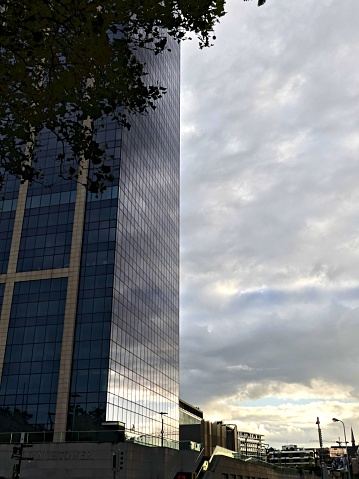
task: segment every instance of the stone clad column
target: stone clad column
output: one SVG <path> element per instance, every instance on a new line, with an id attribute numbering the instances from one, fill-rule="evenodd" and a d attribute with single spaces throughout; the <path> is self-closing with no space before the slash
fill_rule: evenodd
<path id="1" fill-rule="evenodd" d="M 67 423 L 70 388 L 74 339 L 76 319 L 79 279 L 80 275 L 82 245 L 83 239 L 83 230 L 85 215 L 87 190 L 79 182 L 77 188 L 72 237 L 70 263 L 68 270 L 68 279 L 66 303 L 62 344 L 57 399 L 56 412 L 54 428 L 54 442 L 64 442 Z M 88 166 L 87 163 L 83 168 L 83 175 L 86 177 Z"/>

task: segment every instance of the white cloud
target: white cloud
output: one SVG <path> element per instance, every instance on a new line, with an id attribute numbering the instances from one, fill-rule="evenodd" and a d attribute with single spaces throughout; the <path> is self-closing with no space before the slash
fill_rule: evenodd
<path id="1" fill-rule="evenodd" d="M 332 422 L 332 417 L 342 417 L 349 428 L 352 423 L 354 429 L 358 422 L 348 423 L 350 417 L 358 417 L 359 409 L 357 402 L 345 402 L 325 400 L 308 401 L 304 404 L 298 404 L 283 401 L 281 404 L 246 407 L 246 406 L 239 407 L 231 401 L 206 403 L 206 407 L 212 411 L 211 419 L 216 420 L 220 419 L 227 423 L 237 424 L 239 430 L 257 433 L 265 435 L 265 442 L 276 448 L 286 444 L 295 444 L 308 447 L 319 447 L 319 442 L 316 421 L 319 416 L 322 431 L 324 446 L 334 445 L 339 436 L 344 440 L 342 427 Z M 272 399 L 266 398 L 269 404 Z"/>

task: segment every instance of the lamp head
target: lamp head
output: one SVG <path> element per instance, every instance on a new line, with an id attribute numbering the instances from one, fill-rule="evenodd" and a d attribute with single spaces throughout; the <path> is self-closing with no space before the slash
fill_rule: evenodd
<path id="1" fill-rule="evenodd" d="M 332 418 L 332 421 L 335 422 L 340 422 L 340 420 L 336 418 Z"/>

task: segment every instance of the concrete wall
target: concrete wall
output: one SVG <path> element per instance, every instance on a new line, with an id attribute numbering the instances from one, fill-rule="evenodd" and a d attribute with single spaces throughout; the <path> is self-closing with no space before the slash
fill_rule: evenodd
<path id="1" fill-rule="evenodd" d="M 171 479 L 184 467 L 188 470 L 194 470 L 198 452 L 186 451 L 182 452 L 167 448 L 150 448 L 128 442 L 115 444 L 107 443 L 55 443 L 37 444 L 30 448 L 24 448 L 23 458 L 21 466 L 21 479 L 75 479 L 79 478 L 94 479 Z M 14 445 L 0 445 L 0 478 L 10 479 L 15 462 L 11 457 Z M 116 454 L 116 471 L 112 469 L 113 454 Z M 33 457 L 32 461 L 28 462 L 25 457 Z M 123 465 L 119 464 L 123 457 Z"/>
<path id="2" fill-rule="evenodd" d="M 112 452 L 114 452 L 114 448 L 111 444 L 75 443 L 48 443 L 35 445 L 31 448 L 24 448 L 20 477 L 23 479 L 41 479 L 45 478 L 58 479 L 66 478 L 113 479 L 112 462 Z M 0 475 L 7 479 L 12 477 L 12 470 L 15 462 L 11 457 L 13 445 L 0 445 Z M 26 459 L 26 457 L 33 458 L 29 463 Z"/>
<path id="3" fill-rule="evenodd" d="M 202 477 L 202 479 L 312 479 L 315 477 L 311 474 L 306 475 L 297 473 L 295 469 L 291 470 L 287 468 L 282 468 L 270 466 L 265 464 L 261 465 L 252 461 L 245 461 L 217 455 L 213 457 L 209 465 L 209 467 Z"/>
<path id="4" fill-rule="evenodd" d="M 188 472 L 197 470 L 202 455 L 195 451 L 180 451 L 167 448 L 141 446 L 130 442 L 116 444 L 106 443 L 55 443 L 37 444 L 30 448 L 24 448 L 23 459 L 21 467 L 20 479 L 76 479 L 80 478 L 89 479 L 174 479 L 176 472 Z M 253 462 L 240 460 L 218 455 L 213 457 L 206 472 L 202 475 L 200 479 L 312 479 L 312 476 L 301 476 L 293 470 L 270 466 L 265 464 L 261 465 Z M 15 462 L 11 457 L 14 445 L 4 443 L 0 448 L 0 479 L 10 479 Z M 113 454 L 116 454 L 116 470 L 112 469 Z M 28 462 L 25 457 L 33 457 L 32 461 Z"/>

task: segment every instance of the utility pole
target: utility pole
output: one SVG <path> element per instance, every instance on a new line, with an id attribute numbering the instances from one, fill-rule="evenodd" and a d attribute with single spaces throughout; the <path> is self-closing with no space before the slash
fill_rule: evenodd
<path id="1" fill-rule="evenodd" d="M 318 433 L 320 449 L 321 472 L 321 475 L 322 479 L 327 479 L 328 477 L 328 473 L 326 464 L 324 460 L 323 444 L 321 428 L 320 427 L 320 421 L 318 416 L 317 419 L 316 423 L 318 427 Z"/>

